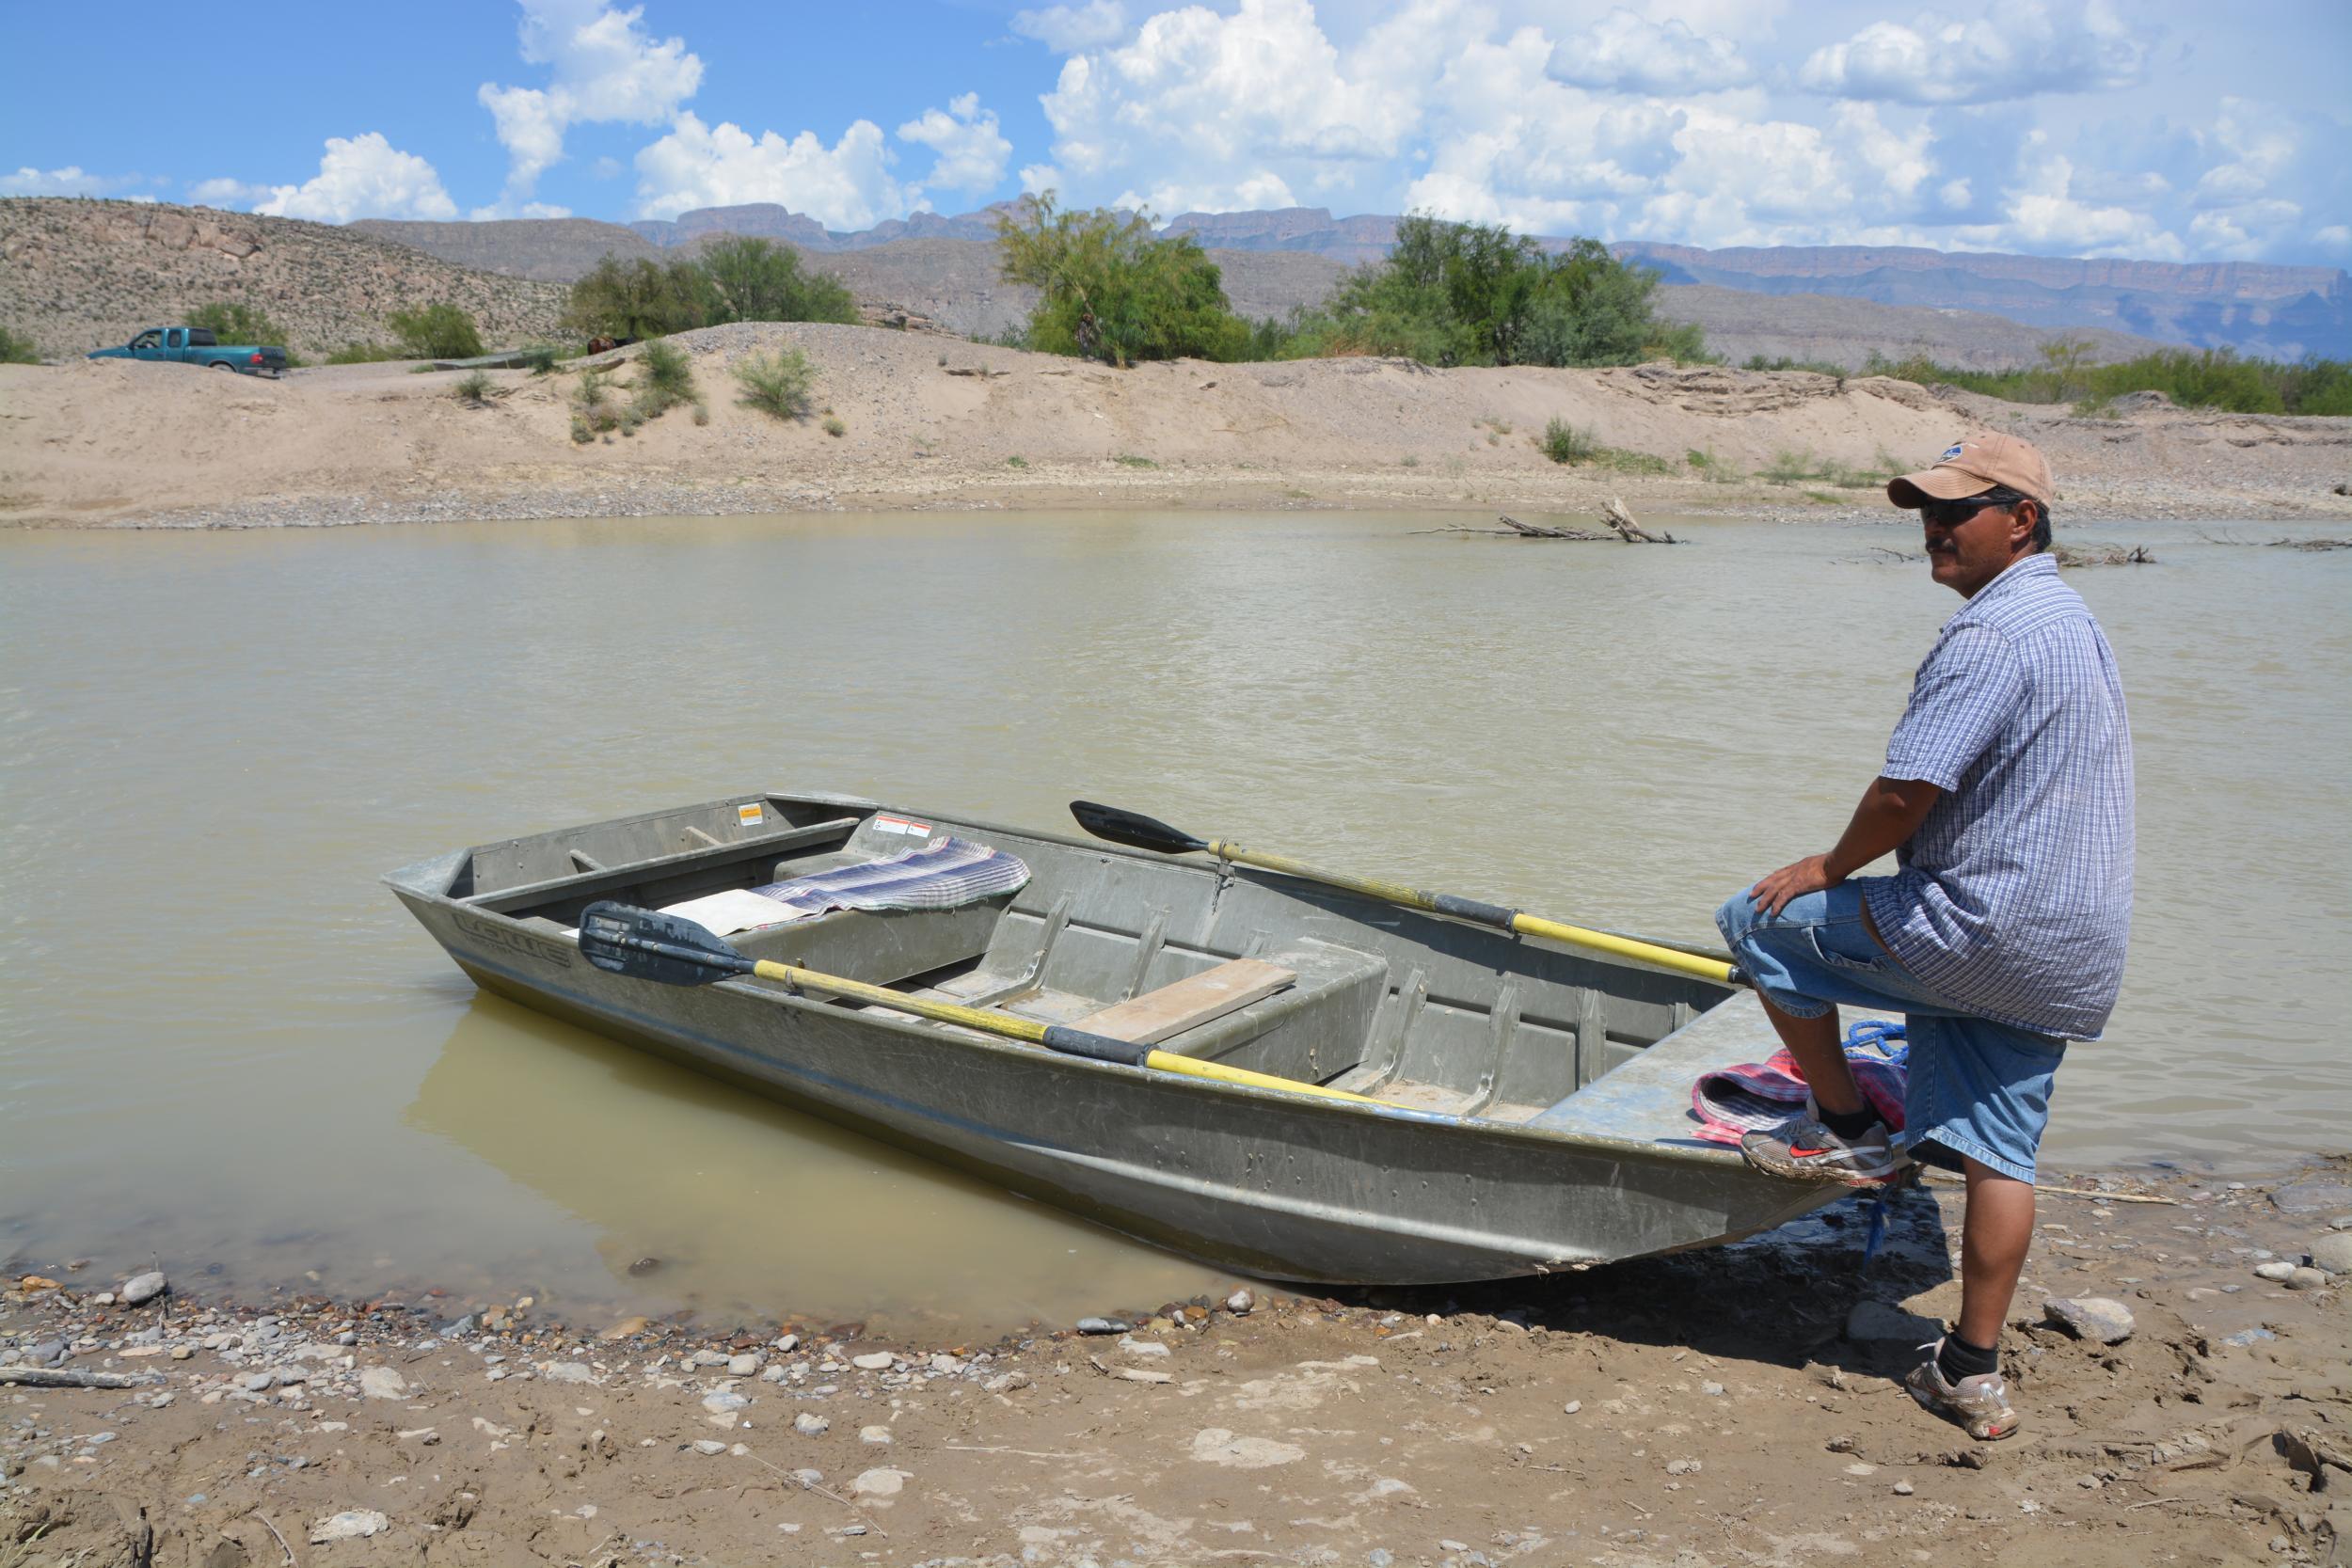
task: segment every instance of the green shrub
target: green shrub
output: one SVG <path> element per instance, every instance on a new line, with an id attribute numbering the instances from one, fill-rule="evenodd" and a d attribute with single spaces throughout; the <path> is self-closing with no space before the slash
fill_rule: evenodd
<path id="1" fill-rule="evenodd" d="M 241 302 L 216 301 L 196 309 L 187 317 L 187 325 L 213 331 L 221 346 L 286 346 L 287 336 L 261 309 Z"/>
<path id="2" fill-rule="evenodd" d="M 739 388 L 739 401 L 779 419 L 804 420 L 811 410 L 811 395 L 817 371 L 799 348 L 787 348 L 770 353 L 747 355 L 731 369 Z"/>
<path id="3" fill-rule="evenodd" d="M 1114 461 L 1122 466 L 1139 468 L 1157 468 L 1160 465 L 1153 460 L 1137 454 L 1124 453 L 1116 456 Z"/>
<path id="4" fill-rule="evenodd" d="M 649 418 L 676 404 L 694 400 L 695 392 L 691 357 L 685 350 L 663 339 L 645 344 L 640 353 L 638 387 L 634 402 Z"/>
<path id="5" fill-rule="evenodd" d="M 1025 457 L 1017 454 L 1006 458 L 1006 466 L 1017 469 L 1025 469 L 1029 467 Z"/>
<path id="6" fill-rule="evenodd" d="M 1058 211 L 1053 191 L 1026 196 L 996 220 L 1001 277 L 1041 291 L 1023 340 L 1033 350 L 1123 364 L 1184 356 L 1233 361 L 1249 354 L 1253 330 L 1232 311 L 1222 288 L 1221 271 L 1192 236 L 1155 237 L 1148 215 L 1099 210 Z"/>
<path id="7" fill-rule="evenodd" d="M 1891 361 L 1873 355 L 1867 372 L 1929 385 L 1945 384 L 2013 402 L 2042 404 L 2073 401 L 2085 415 L 2106 411 L 2114 400 L 2139 391 L 2160 391 L 2183 407 L 2215 407 L 2234 412 L 2310 415 L 2352 414 L 2352 361 L 2309 357 L 2293 364 L 2239 357 L 2228 348 L 2165 350 L 2110 364 L 2091 364 L 2087 341 L 2062 339 L 2043 346 L 2038 365 L 1998 372 L 1982 372 L 1938 364 L 1919 355 Z"/>
<path id="8" fill-rule="evenodd" d="M 839 279 L 828 274 L 803 270 L 800 252 L 757 237 L 733 236 L 706 245 L 693 263 L 711 286 L 703 325 L 739 321 L 780 322 L 825 322 L 855 325 L 861 320 L 852 293 Z"/>
<path id="9" fill-rule="evenodd" d="M 542 376 L 553 372 L 564 356 L 560 345 L 544 341 L 535 341 L 525 346 L 520 352 L 522 366 L 535 376 Z"/>
<path id="10" fill-rule="evenodd" d="M 392 311 L 387 319 L 391 331 L 412 356 L 421 358 L 462 358 L 479 356 L 485 352 L 473 318 L 453 302 L 441 301 L 409 309 Z"/>
<path id="11" fill-rule="evenodd" d="M 846 422 L 836 416 L 828 413 L 821 420 L 820 427 L 828 436 L 838 438 L 846 435 Z"/>
<path id="12" fill-rule="evenodd" d="M 1501 226 L 1448 223 L 1424 213 L 1402 218 L 1391 254 L 1350 274 L 1323 306 L 1293 312 L 1278 352 L 1281 357 L 1396 354 L 1437 364 L 1582 366 L 1628 364 L 1656 357 L 1706 359 L 1702 333 L 1693 325 L 1659 321 L 1652 310 L 1658 273 L 1622 262 L 1599 241 L 1581 237 L 1554 252 Z"/>
<path id="13" fill-rule="evenodd" d="M 1590 432 L 1579 430 L 1556 416 L 1549 421 L 1539 445 L 1545 455 L 1556 464 L 1575 464 L 1589 461 L 1599 448 Z"/>
<path id="14" fill-rule="evenodd" d="M 473 406 L 487 406 L 492 390 L 493 385 L 487 372 L 478 370 L 462 377 L 453 389 L 453 395 L 459 401 Z"/>
<path id="15" fill-rule="evenodd" d="M 332 365 L 382 362 L 411 357 L 404 349 L 379 343 L 353 341 L 332 351 L 326 356 L 326 363 Z"/>
<path id="16" fill-rule="evenodd" d="M 35 364 L 40 362 L 39 355 L 28 337 L 20 335 L 4 325 L 0 325 L 0 363 Z"/>
<path id="17" fill-rule="evenodd" d="M 562 323 L 567 329 L 591 337 L 651 339 L 707 325 L 741 321 L 813 321 L 854 325 L 861 319 L 850 289 L 830 275 L 803 269 L 799 251 L 755 236 L 730 236 L 706 245 L 698 256 L 657 262 L 647 258 L 627 262 L 609 256 L 572 286 Z"/>

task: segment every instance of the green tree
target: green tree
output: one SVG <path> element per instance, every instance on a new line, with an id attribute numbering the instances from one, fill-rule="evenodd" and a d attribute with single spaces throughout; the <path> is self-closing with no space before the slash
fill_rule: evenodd
<path id="1" fill-rule="evenodd" d="M 39 354 L 29 338 L 15 332 L 4 325 L 0 325 L 0 363 L 36 364 L 40 362 Z"/>
<path id="2" fill-rule="evenodd" d="M 1184 356 L 1230 361 L 1249 351 L 1252 327 L 1233 313 L 1222 288 L 1221 272 L 1192 236 L 1154 237 L 1149 217 L 1102 210 L 1060 211 L 1051 191 L 1024 197 L 1016 209 L 997 219 L 1001 276 L 1041 290 L 1025 340 L 1031 349 L 1123 364 Z"/>
<path id="3" fill-rule="evenodd" d="M 1390 256 L 1351 273 L 1323 308 L 1293 316 L 1291 356 L 1358 353 L 1397 354 L 1438 364 L 1607 365 L 1631 363 L 1652 356 L 1702 357 L 1703 339 L 1695 326 L 1660 322 L 1652 310 L 1657 274 L 1623 263 L 1598 241 L 1580 237 L 1556 253 L 1501 226 L 1448 223 L 1424 213 L 1402 218 Z"/>
<path id="4" fill-rule="evenodd" d="M 472 317 L 453 302 L 441 301 L 413 309 L 390 312 L 387 322 L 396 339 L 416 358 L 459 358 L 478 356 L 485 352 Z"/>
<path id="5" fill-rule="evenodd" d="M 707 293 L 707 281 L 690 261 L 680 261 L 665 265 L 645 258 L 626 263 L 609 255 L 573 285 L 563 320 L 564 327 L 586 336 L 643 339 L 657 337 L 702 325 L 703 311 L 712 302 Z"/>
<path id="6" fill-rule="evenodd" d="M 830 275 L 803 269 L 800 252 L 758 237 L 732 236 L 707 244 L 694 264 L 712 287 L 714 310 L 707 324 L 743 321 L 787 322 L 810 321 L 854 325 L 860 320 L 854 298 L 846 286 Z"/>

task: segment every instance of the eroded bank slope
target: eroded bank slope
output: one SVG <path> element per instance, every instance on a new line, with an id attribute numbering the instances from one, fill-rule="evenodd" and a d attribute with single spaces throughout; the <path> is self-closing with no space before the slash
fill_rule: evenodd
<path id="1" fill-rule="evenodd" d="M 941 506 L 1262 507 L 1313 504 L 1591 513 L 1612 494 L 1647 511 L 1684 512 L 1877 505 L 1870 476 L 1928 461 L 1968 428 L 2011 428 L 2045 445 L 2061 478 L 2060 516 L 2352 517 L 2352 422 L 2150 410 L 2094 420 L 1889 380 L 1655 365 L 1609 370 L 1434 369 L 1381 358 L 1223 366 L 1188 361 L 1122 370 L 862 326 L 740 325 L 685 334 L 708 420 L 678 406 L 628 436 L 571 438 L 580 369 L 544 378 L 497 372 L 486 405 L 458 401 L 455 374 L 381 365 L 301 370 L 278 382 L 121 362 L 0 368 L 0 522 L 37 526 L 145 524 L 230 526 L 494 516 L 613 515 Z M 783 421 L 739 403 L 730 367 L 749 352 L 799 345 L 818 368 L 810 418 Z M 1613 453 L 1564 467 L 1538 445 L 1555 418 Z M 638 369 L 627 356 L 609 372 L 624 400 Z"/>

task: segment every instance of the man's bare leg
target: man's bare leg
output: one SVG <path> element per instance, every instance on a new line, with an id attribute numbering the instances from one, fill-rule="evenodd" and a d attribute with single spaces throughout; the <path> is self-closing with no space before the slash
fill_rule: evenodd
<path id="1" fill-rule="evenodd" d="M 1962 1259 L 1963 1303 L 1957 1327 L 1963 1341 L 1986 1350 L 1997 1345 L 2030 1244 L 2035 1214 L 2035 1193 L 2032 1184 L 2010 1178 L 1963 1155 L 1967 1189 Z"/>
<path id="2" fill-rule="evenodd" d="M 1798 1065 L 1820 1110 L 1836 1116 L 1850 1115 L 1866 1110 L 1866 1102 L 1843 1053 L 1839 1014 L 1835 1006 L 1819 1018 L 1797 1018 L 1779 1009 L 1759 992 L 1757 997 L 1781 1040 Z"/>

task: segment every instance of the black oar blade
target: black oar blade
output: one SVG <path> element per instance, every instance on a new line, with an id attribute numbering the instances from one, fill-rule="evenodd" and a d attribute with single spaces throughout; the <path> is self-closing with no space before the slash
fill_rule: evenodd
<path id="1" fill-rule="evenodd" d="M 683 918 L 609 900 L 591 904 L 583 912 L 579 929 L 580 949 L 595 967 L 628 976 L 678 986 L 699 986 L 754 970 L 755 962 L 698 924 Z"/>
<path id="2" fill-rule="evenodd" d="M 1207 843 L 1185 834 L 1165 823 L 1138 814 L 1089 801 L 1072 801 L 1070 809 L 1080 826 L 1089 834 L 1123 846 L 1166 854 L 1177 854 L 1207 849 Z"/>

